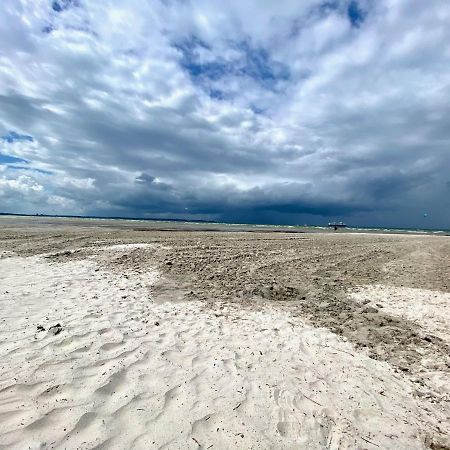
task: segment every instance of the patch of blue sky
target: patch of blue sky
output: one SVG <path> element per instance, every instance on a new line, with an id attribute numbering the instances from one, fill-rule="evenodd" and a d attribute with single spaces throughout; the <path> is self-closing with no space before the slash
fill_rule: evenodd
<path id="1" fill-rule="evenodd" d="M 221 90 L 217 89 L 209 89 L 208 93 L 211 98 L 218 100 L 224 100 L 226 97 L 225 93 Z"/>
<path id="2" fill-rule="evenodd" d="M 319 16 L 325 16 L 336 11 L 346 15 L 352 26 L 357 28 L 363 23 L 366 18 L 367 13 L 361 6 L 359 0 L 348 0 L 344 1 L 332 0 L 322 2 L 318 7 L 314 8 L 314 12 L 319 14 Z"/>
<path id="3" fill-rule="evenodd" d="M 331 12 L 332 11 L 338 10 L 340 6 L 340 2 L 336 0 L 330 0 L 324 2 L 319 5 L 319 10 L 323 13 L 327 14 Z"/>
<path id="4" fill-rule="evenodd" d="M 259 106 L 252 104 L 251 103 L 250 108 L 255 114 L 265 114 L 267 112 L 268 108 L 263 108 Z"/>
<path id="5" fill-rule="evenodd" d="M 347 15 L 353 27 L 359 27 L 364 21 L 366 17 L 366 12 L 362 10 L 357 0 L 351 0 L 348 6 L 347 11 Z"/>
<path id="6" fill-rule="evenodd" d="M 20 134 L 14 131 L 10 131 L 5 135 L 1 136 L 1 139 L 5 142 L 12 143 L 18 141 L 24 141 L 33 142 L 34 140 L 32 136 L 23 134 Z"/>
<path id="7" fill-rule="evenodd" d="M 53 25 L 47 25 L 43 27 L 42 30 L 43 33 L 48 34 L 52 33 L 54 30 L 54 29 Z"/>
<path id="8" fill-rule="evenodd" d="M 238 49 L 244 51 L 246 62 L 242 69 L 242 73 L 243 73 L 257 80 L 269 81 L 288 80 L 290 76 L 289 69 L 281 63 L 272 60 L 268 52 L 263 48 L 254 48 L 250 46 L 248 42 L 244 42 L 238 45 Z"/>
<path id="9" fill-rule="evenodd" d="M 7 165 L 11 163 L 27 163 L 30 161 L 25 160 L 25 159 L 5 154 L 1 154 L 0 152 L 0 164 L 3 165 Z"/>
<path id="10" fill-rule="evenodd" d="M 183 59 L 188 59 L 190 60 L 195 58 L 196 53 L 199 49 L 203 49 L 212 50 L 210 46 L 202 40 L 196 36 L 191 36 L 188 38 L 177 42 L 172 45 L 181 52 L 183 56 Z"/>
<path id="11" fill-rule="evenodd" d="M 59 13 L 70 8 L 70 7 L 74 7 L 79 6 L 79 0 L 54 0 L 52 3 L 52 7 L 53 11 Z"/>
<path id="12" fill-rule="evenodd" d="M 47 175 L 49 175 L 53 174 L 53 172 L 46 170 L 35 168 L 23 166 L 13 165 L 9 165 L 8 163 L 7 167 L 11 170 L 21 170 L 30 171 Z M 29 161 L 25 161 L 23 162 L 27 162 Z"/>
<path id="13" fill-rule="evenodd" d="M 198 56 L 199 50 L 213 50 L 206 43 L 195 37 L 191 38 L 173 46 L 181 52 L 182 56 L 180 63 L 183 69 L 187 71 L 194 82 L 204 87 L 210 82 L 216 81 L 227 76 L 247 77 L 251 78 L 268 89 L 275 89 L 278 82 L 289 79 L 290 75 L 288 68 L 282 64 L 271 59 L 268 51 L 263 48 L 255 48 L 245 41 L 230 44 L 234 49 L 238 51 L 241 57 L 233 61 L 224 60 L 219 56 L 212 61 L 202 62 Z M 227 96 L 225 92 L 214 89 L 206 89 L 211 97 L 221 99 Z"/>
<path id="14" fill-rule="evenodd" d="M 228 70 L 228 64 L 219 62 L 198 63 L 192 60 L 190 61 L 186 61 L 182 63 L 182 67 L 189 73 L 192 78 L 205 78 L 211 80 L 217 80 L 221 78 L 228 73 L 230 73 L 230 70 Z"/>

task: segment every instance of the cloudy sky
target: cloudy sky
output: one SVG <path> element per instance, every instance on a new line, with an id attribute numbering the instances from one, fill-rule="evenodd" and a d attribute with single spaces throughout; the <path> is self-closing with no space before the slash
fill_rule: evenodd
<path id="1" fill-rule="evenodd" d="M 134 217 L 177 217 L 240 222 L 320 224 L 336 218 L 357 225 L 450 227 L 450 2 L 444 0 L 88 0 L 0 0 L 0 212 L 102 215 Z"/>

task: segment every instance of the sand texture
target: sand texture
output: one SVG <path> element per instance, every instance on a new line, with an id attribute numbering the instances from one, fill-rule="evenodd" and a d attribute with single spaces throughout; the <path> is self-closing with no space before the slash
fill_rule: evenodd
<path id="1" fill-rule="evenodd" d="M 0 234 L 0 449 L 349 449 L 444 449 L 450 447 L 449 285 L 450 237 L 334 234 L 233 233 L 139 230 L 59 223 L 48 225 L 6 223 Z"/>

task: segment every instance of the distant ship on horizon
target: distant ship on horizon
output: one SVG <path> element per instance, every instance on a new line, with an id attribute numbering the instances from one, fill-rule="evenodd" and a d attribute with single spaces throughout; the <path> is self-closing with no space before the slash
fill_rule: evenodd
<path id="1" fill-rule="evenodd" d="M 339 228 L 345 228 L 347 226 L 344 222 L 340 221 L 338 222 L 334 221 L 336 222 L 329 222 L 328 225 L 329 227 L 333 227 L 336 231 Z"/>

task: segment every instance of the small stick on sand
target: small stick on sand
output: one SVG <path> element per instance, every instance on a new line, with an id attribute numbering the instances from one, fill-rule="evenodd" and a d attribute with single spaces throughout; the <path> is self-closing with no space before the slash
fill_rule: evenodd
<path id="1" fill-rule="evenodd" d="M 310 398 L 304 394 L 302 392 L 302 394 L 305 398 L 318 405 L 319 406 L 323 406 L 323 405 L 314 400 Z"/>
<path id="2" fill-rule="evenodd" d="M 368 443 L 369 443 L 377 447 L 378 447 L 380 446 L 372 442 L 367 439 L 366 439 L 363 437 L 361 437 L 361 439 Z"/>
<path id="3" fill-rule="evenodd" d="M 353 357 L 355 357 L 355 355 L 351 353 L 344 350 L 338 349 L 334 347 L 330 346 L 322 346 L 325 348 L 330 348 L 335 350 L 341 352 L 345 353 Z"/>

